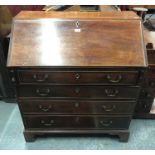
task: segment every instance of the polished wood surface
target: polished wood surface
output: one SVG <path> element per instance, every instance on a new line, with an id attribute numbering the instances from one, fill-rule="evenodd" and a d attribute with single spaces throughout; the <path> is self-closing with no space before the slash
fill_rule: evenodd
<path id="1" fill-rule="evenodd" d="M 73 99 L 75 100 L 43 100 L 45 101 L 39 100 L 19 100 L 19 102 L 20 106 L 23 111 L 24 114 L 66 114 L 70 113 L 71 114 L 113 114 L 127 114 L 131 115 L 133 113 L 136 103 L 135 101 L 113 101 L 109 101 L 97 100 L 99 101 L 93 100 L 77 100 Z"/>
<path id="2" fill-rule="evenodd" d="M 89 115 L 58 115 L 60 116 L 55 115 L 51 116 L 45 115 L 28 115 L 30 116 L 25 116 L 26 127 L 30 129 L 30 128 L 34 129 L 35 128 L 40 128 L 49 129 L 53 128 L 58 129 L 58 128 L 65 129 L 87 129 L 100 129 L 98 128 L 107 129 L 118 129 L 116 130 L 123 129 L 127 129 L 129 126 L 131 118 L 130 116 L 123 116 L 125 117 L 118 116 L 114 116 L 94 115 L 95 116 Z M 62 120 L 63 118 L 63 122 Z M 123 122 L 125 123 L 122 123 Z"/>
<path id="3" fill-rule="evenodd" d="M 51 17 L 58 14 L 52 12 L 50 17 L 48 12 L 50 19 L 45 19 L 46 13 L 44 17 L 40 16 L 40 19 L 21 19 L 17 16 L 14 21 L 12 31 L 12 37 L 10 47 L 10 51 L 8 61 L 8 66 L 15 66 L 32 67 L 40 66 L 61 67 L 59 66 L 68 67 L 105 67 L 132 66 L 143 67 L 147 66 L 145 55 L 145 49 L 143 45 L 142 26 L 140 20 L 133 17 L 129 20 L 123 20 L 123 14 L 119 14 L 119 18 L 122 17 L 122 19 L 116 19 L 116 17 L 112 18 L 112 15 L 107 16 L 111 19 L 104 17 L 98 19 L 97 17 L 105 14 L 100 13 L 86 13 L 84 19 L 80 18 L 85 15 L 77 13 L 68 13 L 66 16 L 61 13 L 61 19 L 54 19 Z M 73 19 L 66 19 L 70 14 L 73 18 L 75 14 L 78 15 Z M 25 12 L 26 15 L 32 17 L 31 13 Z M 77 22 L 76 17 L 79 17 L 78 21 Z M 131 13 L 126 13 L 126 17 L 129 14 Z M 39 16 L 40 14 L 35 13 Z"/>
<path id="4" fill-rule="evenodd" d="M 71 18 L 75 19 L 80 18 L 81 19 L 87 18 L 92 19 L 90 18 L 101 19 L 127 19 L 125 20 L 134 19 L 140 19 L 139 16 L 135 15 L 137 14 L 131 11 L 125 12 L 127 11 L 117 12 L 107 12 L 109 11 L 101 12 L 80 12 L 76 11 L 64 12 L 52 12 L 36 11 L 21 11 L 15 18 L 16 20 L 21 19 L 33 19 L 50 18 L 60 18 L 58 19 L 65 18 Z"/>
<path id="5" fill-rule="evenodd" d="M 28 85 L 21 85 L 18 89 L 18 93 L 19 97 L 32 97 L 51 98 L 55 98 L 59 99 L 60 98 L 65 99 L 63 98 L 69 99 L 73 98 L 98 99 L 135 99 L 137 98 L 139 93 L 140 87 L 131 86 L 129 87 L 119 86 L 121 87 L 115 86 L 58 86 L 53 86 L 55 85 L 50 86 L 46 85 L 42 86 Z"/>
<path id="6" fill-rule="evenodd" d="M 138 78 L 138 74 L 140 74 L 136 71 L 112 71 L 77 71 L 73 70 L 67 71 L 62 70 L 58 71 L 45 70 L 45 68 L 43 71 L 39 70 L 33 70 L 33 68 L 30 72 L 30 70 L 19 70 L 18 73 L 19 79 L 19 83 L 23 84 L 30 83 L 38 84 L 42 83 L 47 84 L 82 84 L 87 85 L 91 84 L 98 85 L 104 84 L 113 85 L 132 85 L 136 84 Z"/>

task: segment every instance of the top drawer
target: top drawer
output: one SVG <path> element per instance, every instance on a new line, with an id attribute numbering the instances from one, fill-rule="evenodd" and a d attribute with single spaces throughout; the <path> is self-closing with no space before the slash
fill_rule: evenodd
<path id="1" fill-rule="evenodd" d="M 135 85 L 137 81 L 138 76 L 138 72 L 134 71 L 103 71 L 105 72 L 99 71 L 56 71 L 32 71 L 34 70 L 28 71 L 27 71 L 22 70 L 18 71 L 19 82 L 22 83 L 42 83 L 61 84 L 108 84 L 115 85 L 113 84 L 126 85 Z"/>

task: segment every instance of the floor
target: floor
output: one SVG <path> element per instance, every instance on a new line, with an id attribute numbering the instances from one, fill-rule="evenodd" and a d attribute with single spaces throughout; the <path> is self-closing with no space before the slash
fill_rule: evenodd
<path id="1" fill-rule="evenodd" d="M 124 149 L 122 150 L 131 149 L 149 149 L 154 150 L 155 148 L 155 120 L 134 120 L 131 122 L 130 129 L 130 135 L 129 142 L 127 143 L 122 143 L 118 141 L 118 138 L 108 137 L 55 137 L 37 138 L 35 142 L 31 143 L 26 143 L 23 136 L 22 131 L 23 133 L 23 126 L 17 104 L 13 103 L 9 103 L 1 102 L 0 100 L 0 150 L 11 150 L 9 149 L 15 150 L 19 149 L 22 150 L 47 149 L 53 150 L 54 149 L 60 150 L 64 149 L 69 150 L 85 150 L 92 149 L 103 150 L 112 149 L 110 150 L 117 149 Z"/>

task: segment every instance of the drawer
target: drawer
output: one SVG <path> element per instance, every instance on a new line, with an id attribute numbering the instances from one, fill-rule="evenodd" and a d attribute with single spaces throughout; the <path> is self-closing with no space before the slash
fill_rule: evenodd
<path id="1" fill-rule="evenodd" d="M 21 97 L 39 97 L 43 98 L 47 97 L 54 98 L 91 98 L 91 99 L 95 98 L 100 99 L 100 98 L 109 99 L 135 99 L 137 98 L 139 93 L 140 87 L 132 86 L 127 87 L 121 86 L 49 86 L 41 85 L 43 86 L 31 85 L 21 85 L 19 86 L 18 87 L 18 96 Z"/>
<path id="2" fill-rule="evenodd" d="M 84 72 L 76 71 L 65 71 L 67 72 L 59 71 L 55 72 L 43 71 L 18 71 L 19 81 L 21 83 L 42 83 L 61 84 L 110 84 L 115 85 L 113 84 L 131 85 L 135 85 L 138 77 L 138 72 L 134 71 L 126 71 L 109 72 L 111 71 L 102 72 L 82 71 Z"/>
<path id="3" fill-rule="evenodd" d="M 19 102 L 23 113 L 26 114 L 132 114 L 134 110 L 136 103 L 135 101 L 99 101 L 71 100 L 66 101 L 64 100 L 27 100 L 29 101 L 24 100 Z"/>
<path id="4" fill-rule="evenodd" d="M 109 117 L 105 116 L 101 115 L 102 116 L 90 115 L 85 116 L 83 115 L 58 115 L 60 116 L 51 115 L 47 116 L 25 115 L 24 118 L 24 120 L 26 128 L 44 128 L 49 129 L 53 128 L 58 129 L 58 128 L 65 129 L 87 129 L 95 129 L 99 128 L 106 129 L 127 129 L 129 126 L 131 119 L 131 117 L 129 116 L 124 117 L 108 116 Z"/>

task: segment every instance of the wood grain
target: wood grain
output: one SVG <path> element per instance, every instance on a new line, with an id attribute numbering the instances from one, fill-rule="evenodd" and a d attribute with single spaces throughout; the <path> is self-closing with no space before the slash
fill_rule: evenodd
<path id="1" fill-rule="evenodd" d="M 58 11 L 56 12 L 52 12 L 36 11 L 22 11 L 14 18 L 17 19 L 32 19 L 49 18 L 67 18 L 94 18 L 101 19 L 99 18 L 106 19 L 133 19 L 140 19 L 139 16 L 135 15 L 137 14 L 131 11 L 125 12 L 127 11 L 117 12 L 111 12 L 107 11 L 103 12 L 82 12 L 76 11 L 62 12 Z"/>
<path id="2" fill-rule="evenodd" d="M 102 20 L 104 13 L 84 13 L 86 14 L 72 13 L 74 12 L 64 14 L 60 13 L 62 19 L 51 19 L 56 16 L 59 17 L 59 14 L 53 13 L 48 14 L 48 15 L 49 19 L 46 19 L 47 15 L 46 13 L 39 12 L 34 15 L 40 17 L 40 19 L 25 19 L 28 17 L 32 18 L 33 16 L 32 12 L 25 12 L 23 16 L 18 15 L 15 19 L 13 24 L 12 33 L 8 63 L 7 66 L 21 66 L 25 67 L 36 66 L 47 66 L 54 67 L 58 66 L 69 67 L 76 67 L 74 66 L 83 67 L 92 66 L 99 67 L 105 67 L 130 66 L 134 66 L 143 67 L 147 65 L 147 62 L 145 58 L 145 49 L 143 43 L 143 39 L 141 27 L 141 20 L 135 19 L 133 15 L 131 20 L 123 20 L 124 16 L 127 17 L 132 13 L 126 13 L 126 16 L 122 14 L 118 14 L 119 18 L 121 17 L 123 18 L 115 20 L 117 16 L 113 18 L 111 13 L 104 17 L 104 20 Z M 78 29 L 76 26 L 77 19 L 75 18 L 79 18 L 78 22 L 79 24 Z M 71 17 L 75 19 L 65 19 Z"/>

